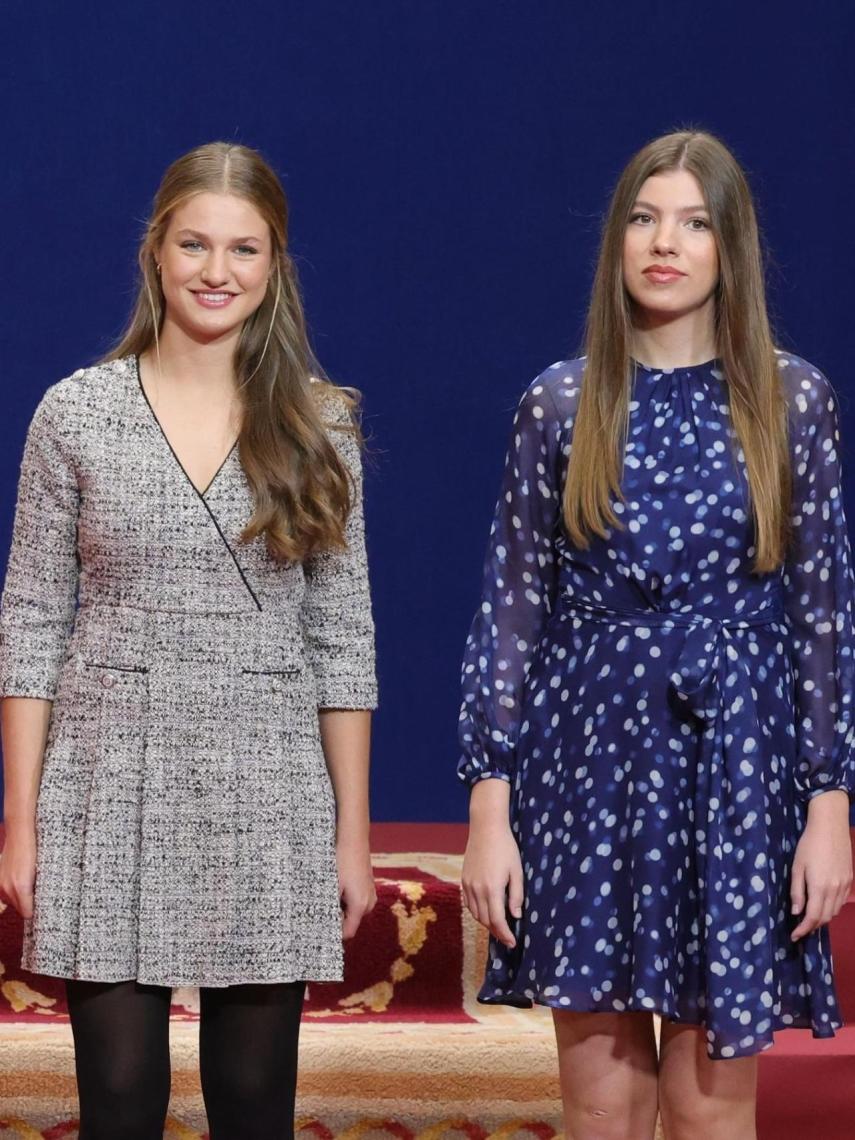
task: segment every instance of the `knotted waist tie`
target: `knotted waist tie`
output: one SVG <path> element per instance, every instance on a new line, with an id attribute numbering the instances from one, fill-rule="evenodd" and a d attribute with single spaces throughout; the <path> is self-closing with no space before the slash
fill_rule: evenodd
<path id="1" fill-rule="evenodd" d="M 684 612 L 614 609 L 581 600 L 566 594 L 561 599 L 561 610 L 569 616 L 615 626 L 655 628 L 683 627 L 688 631 L 683 650 L 671 678 L 672 690 L 676 696 L 697 719 L 704 721 L 714 721 L 722 710 L 724 689 L 734 683 L 722 674 L 740 662 L 740 655 L 731 635 L 734 631 L 773 626 L 784 621 L 784 610 L 778 602 L 747 614 L 730 617 L 716 617 Z"/>
<path id="2" fill-rule="evenodd" d="M 563 595 L 560 608 L 567 616 L 610 626 L 685 629 L 685 639 L 669 681 L 668 698 L 673 709 L 698 728 L 697 779 L 694 807 L 697 880 L 702 928 L 698 932 L 701 966 L 706 979 L 707 1027 L 711 1037 L 718 1037 L 717 1028 L 732 1040 L 734 1025 L 726 1020 L 727 1008 L 712 1009 L 711 993 L 721 993 L 723 982 L 750 998 L 756 990 L 758 1018 L 769 1014 L 759 1001 L 765 975 L 773 969 L 775 940 L 771 936 L 779 921 L 779 891 L 766 864 L 770 843 L 767 833 L 767 783 L 761 719 L 754 694 L 760 679 L 755 671 L 767 655 L 751 657 L 743 639 L 733 635 L 740 631 L 774 627 L 785 619 L 779 600 L 751 613 L 722 617 L 677 612 L 613 609 Z"/>

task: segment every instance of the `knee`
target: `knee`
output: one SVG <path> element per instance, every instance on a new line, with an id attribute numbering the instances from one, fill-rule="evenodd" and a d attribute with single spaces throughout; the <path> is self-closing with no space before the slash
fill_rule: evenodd
<path id="1" fill-rule="evenodd" d="M 235 1059 L 231 1063 L 219 1065 L 214 1071 L 209 1065 L 202 1072 L 203 1094 L 216 1119 L 226 1118 L 247 1121 L 285 1118 L 294 1111 L 296 1072 L 271 1063 L 273 1059 L 254 1058 L 256 1063 L 246 1064 L 243 1059 Z"/>
<path id="2" fill-rule="evenodd" d="M 697 1140 L 700 1136 L 712 1140 L 720 1137 L 725 1138 L 747 1137 L 750 1133 L 739 1130 L 741 1122 L 734 1119 L 734 1111 L 719 1100 L 700 1096 L 687 1097 L 685 1092 L 678 1096 L 668 1095 L 663 1089 L 660 1093 L 660 1113 L 666 1133 L 670 1140 Z"/>
<path id="3" fill-rule="evenodd" d="M 241 1065 L 236 1065 L 222 1069 L 218 1075 L 219 1095 L 237 1108 L 248 1108 L 264 1102 L 280 1090 L 281 1083 L 276 1074 L 265 1072 L 263 1068 Z"/>
<path id="4" fill-rule="evenodd" d="M 593 1102 L 570 1106 L 567 1134 L 573 1140 L 626 1140 L 633 1135 L 632 1115 L 631 1110 L 598 1102 Z"/>
<path id="5" fill-rule="evenodd" d="M 160 1140 L 167 1114 L 170 1088 L 168 1073 L 153 1073 L 127 1059 L 120 1056 L 112 1058 L 112 1063 L 100 1066 L 94 1086 L 91 1078 L 79 1083 L 81 1122 L 81 1136 L 98 1140 Z"/>

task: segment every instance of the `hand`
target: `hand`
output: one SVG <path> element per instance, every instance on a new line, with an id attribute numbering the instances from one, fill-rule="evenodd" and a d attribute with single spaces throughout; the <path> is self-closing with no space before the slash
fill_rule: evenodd
<path id="1" fill-rule="evenodd" d="M 790 937 L 794 942 L 829 922 L 846 903 L 852 883 L 852 852 L 849 831 L 849 798 L 845 792 L 834 790 L 816 796 L 808 804 L 808 822 L 796 848 L 792 871 L 791 894 L 791 913 L 804 916 Z"/>
<path id="2" fill-rule="evenodd" d="M 519 849 L 506 818 L 471 822 L 462 873 L 462 890 L 464 903 L 476 920 L 489 929 L 493 936 L 506 946 L 512 948 L 517 944 L 507 922 L 506 905 L 514 917 L 521 917 L 523 900 L 523 873 Z"/>
<path id="3" fill-rule="evenodd" d="M 342 929 L 342 936 L 346 941 L 355 935 L 364 916 L 372 911 L 377 900 L 368 842 L 352 842 L 338 840 L 336 850 L 336 854 L 341 904 L 343 914 Z"/>
<path id="4" fill-rule="evenodd" d="M 6 899 L 21 916 L 28 919 L 33 916 L 33 900 L 36 866 L 36 839 L 35 828 L 29 826 L 19 829 L 12 829 L 7 826 L 5 846 L 0 859 L 0 896 Z"/>

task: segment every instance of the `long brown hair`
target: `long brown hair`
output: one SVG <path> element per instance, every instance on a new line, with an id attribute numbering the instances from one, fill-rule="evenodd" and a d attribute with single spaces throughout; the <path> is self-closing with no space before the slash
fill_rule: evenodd
<path id="1" fill-rule="evenodd" d="M 656 173 L 681 169 L 693 174 L 703 191 L 718 251 L 720 273 L 716 296 L 716 349 L 727 384 L 732 428 L 745 458 L 755 533 L 755 572 L 768 573 L 782 564 L 788 543 L 791 476 L 787 434 L 787 407 L 778 372 L 766 306 L 764 274 L 757 223 L 748 182 L 737 160 L 722 142 L 706 132 L 686 131 L 667 134 L 650 142 L 629 161 L 617 184 L 606 216 L 586 327 L 585 344 L 586 359 L 563 501 L 564 521 L 574 544 L 587 549 L 591 533 L 605 538 L 607 526 L 620 527 L 610 496 L 621 497 L 624 452 L 627 440 L 632 372 L 632 301 L 623 283 L 622 260 L 626 227 L 642 184 Z"/>
<path id="2" fill-rule="evenodd" d="M 174 209 L 202 191 L 234 195 L 248 201 L 268 224 L 271 237 L 273 270 L 263 302 L 242 327 L 234 362 L 242 413 L 238 454 L 254 497 L 255 511 L 241 538 L 247 542 L 263 534 L 272 556 L 297 562 L 316 552 L 345 547 L 345 526 L 351 503 L 351 480 L 328 434 L 320 410 L 325 394 L 335 393 L 348 422 L 329 425 L 360 436 L 355 418 L 355 393 L 331 385 L 324 377 L 309 345 L 295 266 L 287 251 L 288 204 L 278 176 L 257 152 L 245 146 L 216 142 L 198 147 L 179 158 L 165 171 L 139 251 L 140 284 L 129 325 L 107 360 L 144 352 L 157 345 L 165 314 L 165 302 L 157 269 L 158 253 Z"/>

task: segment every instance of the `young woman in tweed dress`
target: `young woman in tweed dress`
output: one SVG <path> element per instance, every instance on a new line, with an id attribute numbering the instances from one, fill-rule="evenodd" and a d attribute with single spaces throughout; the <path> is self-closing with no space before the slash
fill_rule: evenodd
<path id="1" fill-rule="evenodd" d="M 298 1028 L 305 981 L 341 978 L 343 936 L 351 936 L 375 900 L 368 848 L 367 782 L 370 711 L 375 705 L 373 634 L 364 546 L 359 437 L 350 396 L 321 379 L 307 342 L 294 269 L 286 250 L 287 205 L 279 180 L 257 153 L 220 142 L 197 148 L 174 163 L 164 176 L 140 253 L 141 287 L 128 332 L 108 359 L 49 388 L 28 432 L 0 624 L 0 663 L 7 841 L 0 869 L 0 891 L 27 918 L 23 965 L 36 972 L 65 978 L 76 1053 L 82 1140 L 161 1138 L 169 1096 L 168 1016 L 173 985 L 201 987 L 200 1066 L 212 1140 L 292 1135 Z"/>

